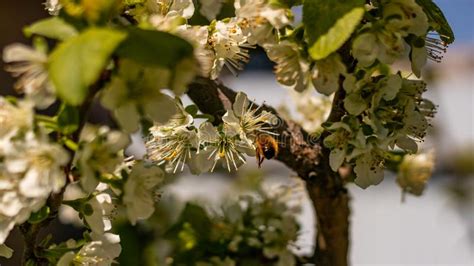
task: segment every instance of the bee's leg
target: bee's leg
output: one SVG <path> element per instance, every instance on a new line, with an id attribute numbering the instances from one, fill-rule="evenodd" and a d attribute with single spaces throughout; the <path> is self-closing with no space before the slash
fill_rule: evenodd
<path id="1" fill-rule="evenodd" d="M 259 156 L 258 161 L 258 168 L 261 168 L 261 164 L 262 164 L 265 158 L 264 156 L 260 156 L 259 154 L 258 158 Z"/>
<path id="2" fill-rule="evenodd" d="M 261 158 L 260 153 L 257 148 L 256 156 L 258 167 L 259 169 L 261 166 Z"/>

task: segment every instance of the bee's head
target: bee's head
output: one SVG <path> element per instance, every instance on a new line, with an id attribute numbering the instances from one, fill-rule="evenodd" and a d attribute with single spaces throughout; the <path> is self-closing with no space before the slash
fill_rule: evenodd
<path id="1" fill-rule="evenodd" d="M 266 159 L 269 160 L 275 157 L 276 153 L 275 149 L 270 145 L 266 145 L 263 150 L 263 153 Z"/>

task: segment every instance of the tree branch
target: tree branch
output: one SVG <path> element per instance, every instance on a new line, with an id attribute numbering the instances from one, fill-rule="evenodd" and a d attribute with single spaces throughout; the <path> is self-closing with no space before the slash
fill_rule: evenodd
<path id="1" fill-rule="evenodd" d="M 272 107 L 263 105 L 262 109 L 273 113 L 280 119 L 273 131 L 280 136 L 279 143 L 280 152 L 275 159 L 283 163 L 297 173 L 299 177 L 305 180 L 308 192 L 316 212 L 318 227 L 314 255 L 310 260 L 317 265 L 343 266 L 348 264 L 347 257 L 349 242 L 349 224 L 348 220 L 349 212 L 349 197 L 347 191 L 344 187 L 343 181 L 339 174 L 332 171 L 329 165 L 329 150 L 321 147 L 322 139 L 309 134 L 296 123 L 283 119 Z M 188 95 L 203 113 L 210 114 L 216 117 L 215 124 L 219 124 L 223 115 L 235 99 L 237 93 L 223 85 L 204 78 L 198 78 L 189 86 Z M 339 90 L 336 94 L 335 100 L 330 117 L 335 121 L 341 118 L 342 114 L 339 107 L 343 98 L 343 91 Z M 259 107 L 254 103 L 255 108 Z"/>
<path id="2" fill-rule="evenodd" d="M 274 127 L 273 131 L 279 135 L 279 153 L 276 159 L 282 162 L 290 168 L 296 171 L 300 177 L 306 179 L 316 175 L 317 167 L 319 163 L 320 146 L 315 136 L 311 136 L 297 124 L 291 121 L 287 121 L 279 116 L 274 108 L 263 104 L 261 110 L 265 110 L 275 114 L 278 118 L 278 124 Z M 194 82 L 189 85 L 188 95 L 203 113 L 210 114 L 216 118 L 213 124 L 218 125 L 226 111 L 225 105 L 230 109 L 230 104 L 234 102 L 237 93 L 231 89 L 223 85 L 208 79 L 202 78 L 197 78 Z M 259 107 L 254 102 L 254 108 Z"/>

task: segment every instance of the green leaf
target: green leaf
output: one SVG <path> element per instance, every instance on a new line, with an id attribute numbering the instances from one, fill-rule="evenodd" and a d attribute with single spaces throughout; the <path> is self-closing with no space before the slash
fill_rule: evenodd
<path id="1" fill-rule="evenodd" d="M 78 33 L 76 29 L 71 25 L 67 23 L 62 19 L 58 17 L 52 17 L 50 18 L 44 19 L 34 23 L 31 25 L 24 28 L 24 34 L 28 37 L 34 34 L 39 35 L 53 39 L 64 40 L 68 39 L 77 35 Z"/>
<path id="2" fill-rule="evenodd" d="M 50 209 L 49 206 L 45 205 L 38 211 L 31 214 L 28 220 L 29 223 L 34 224 L 39 223 L 43 221 L 48 218 L 50 213 Z"/>
<path id="3" fill-rule="evenodd" d="M 270 0 L 269 2 L 269 6 L 270 5 L 281 7 L 290 8 L 294 6 L 297 6 L 302 4 L 302 0 Z"/>
<path id="4" fill-rule="evenodd" d="M 10 248 L 4 244 L 0 244 L 0 257 L 3 257 L 8 259 L 12 257 L 13 253 L 13 249 Z"/>
<path id="5" fill-rule="evenodd" d="M 454 42 L 455 38 L 453 31 L 443 13 L 439 7 L 431 0 L 416 0 L 416 3 L 422 7 L 429 20 L 430 24 L 436 32 L 438 32 L 442 40 L 448 44 Z"/>
<path id="6" fill-rule="evenodd" d="M 85 31 L 78 36 L 69 39 L 61 44 L 54 50 L 49 59 L 49 73 L 52 81 L 60 98 L 67 103 L 74 106 L 80 105 L 87 96 L 89 86 L 93 84 L 99 77 L 102 71 L 109 61 L 109 58 L 121 41 L 126 37 L 125 33 L 116 30 L 100 28 L 92 28 Z"/>
<path id="7" fill-rule="evenodd" d="M 195 117 L 198 112 L 199 109 L 198 109 L 197 105 L 193 104 L 192 105 L 186 106 L 185 111 L 191 115 L 191 116 Z"/>
<path id="8" fill-rule="evenodd" d="M 57 123 L 59 127 L 60 132 L 64 134 L 64 135 L 68 135 L 73 133 L 78 129 L 80 120 L 79 115 L 77 108 L 69 105 L 63 104 L 58 114 L 57 121 Z"/>
<path id="9" fill-rule="evenodd" d="M 151 66 L 158 66 L 171 68 L 177 64 L 182 59 L 192 55 L 193 49 L 192 45 L 183 39 L 169 33 L 152 30 L 146 30 L 135 28 L 127 28 L 128 36 L 118 48 L 117 52 L 121 57 L 128 58 L 144 65 Z"/>
<path id="10" fill-rule="evenodd" d="M 337 1 L 331 0 L 305 0 L 303 7 L 303 21 L 305 25 L 305 31 L 308 42 L 310 46 L 309 53 L 313 59 L 318 60 L 323 59 L 333 52 L 339 49 L 347 40 L 360 22 L 364 14 L 364 0 L 358 0 Z"/>
<path id="11" fill-rule="evenodd" d="M 126 5 L 135 5 L 144 3 L 147 0 L 123 0 L 123 3 Z"/>

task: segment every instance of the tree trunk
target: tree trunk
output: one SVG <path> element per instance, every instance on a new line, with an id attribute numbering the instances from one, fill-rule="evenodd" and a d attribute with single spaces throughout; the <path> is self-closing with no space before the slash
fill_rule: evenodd
<path id="1" fill-rule="evenodd" d="M 348 265 L 349 232 L 349 214 L 350 216 L 349 201 L 350 198 L 347 191 L 342 184 L 340 176 L 328 169 L 324 178 L 307 179 L 306 184 L 307 190 L 316 214 L 316 231 L 314 255 L 311 259 L 314 264 L 318 266 L 344 266 Z"/>

